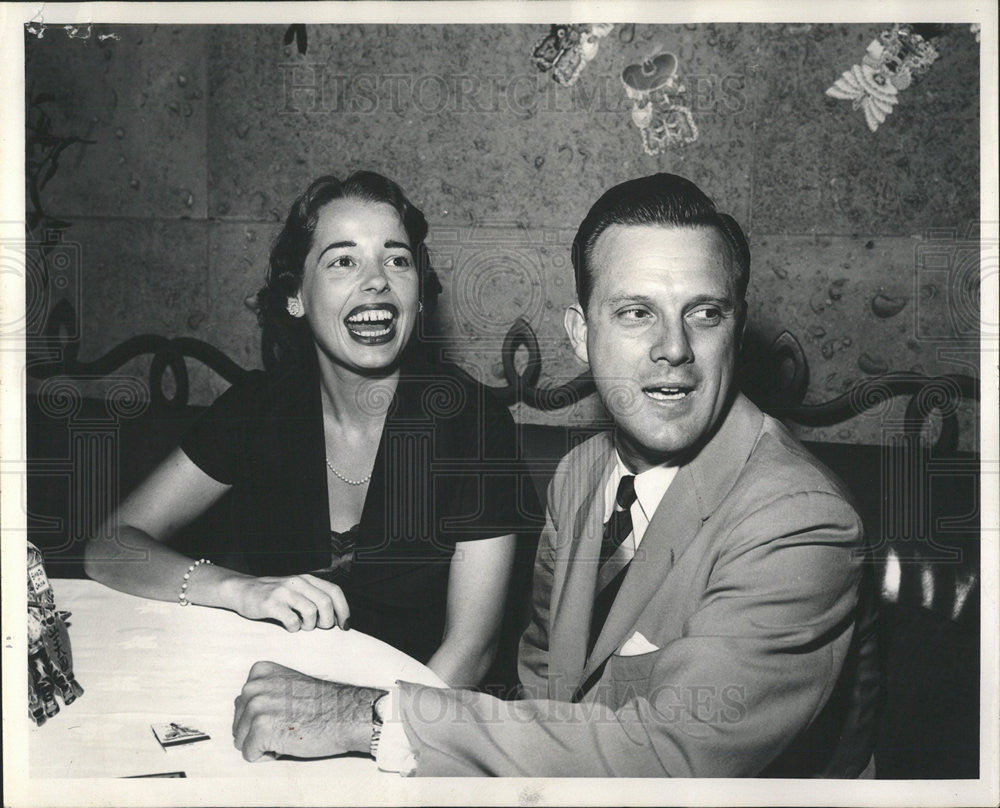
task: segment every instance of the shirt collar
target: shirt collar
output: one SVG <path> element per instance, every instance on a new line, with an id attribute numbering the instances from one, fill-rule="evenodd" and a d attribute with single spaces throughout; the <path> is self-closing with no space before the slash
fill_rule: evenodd
<path id="1" fill-rule="evenodd" d="M 677 472 L 678 466 L 659 465 L 635 475 L 635 489 L 638 501 L 647 520 L 650 521 Z M 615 453 L 615 462 L 607 489 L 606 508 L 605 512 L 609 515 L 614 506 L 614 499 L 619 482 L 622 477 L 633 473 L 625 464 L 616 448 Z"/>

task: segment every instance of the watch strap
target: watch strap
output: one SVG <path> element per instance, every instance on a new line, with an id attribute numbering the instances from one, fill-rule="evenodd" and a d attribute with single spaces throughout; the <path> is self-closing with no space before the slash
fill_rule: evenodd
<path id="1" fill-rule="evenodd" d="M 389 694 L 383 692 L 373 699 L 371 705 L 371 736 L 370 740 L 369 753 L 373 758 L 377 758 L 377 754 L 384 724 L 382 717 L 379 712 L 378 707 L 379 702 Z"/>

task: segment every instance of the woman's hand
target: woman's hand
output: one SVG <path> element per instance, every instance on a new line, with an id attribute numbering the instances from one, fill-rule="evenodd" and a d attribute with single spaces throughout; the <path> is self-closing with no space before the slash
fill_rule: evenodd
<path id="1" fill-rule="evenodd" d="M 340 587 L 312 575 L 304 574 L 286 577 L 241 577 L 231 581 L 232 593 L 231 608 L 242 616 L 251 619 L 272 619 L 278 621 L 290 632 L 320 628 L 327 629 L 337 626 L 347 630 L 350 611 L 345 597 Z"/>

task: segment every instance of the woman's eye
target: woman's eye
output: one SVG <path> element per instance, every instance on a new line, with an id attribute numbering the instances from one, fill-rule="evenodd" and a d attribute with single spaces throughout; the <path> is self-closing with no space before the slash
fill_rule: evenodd
<path id="1" fill-rule="evenodd" d="M 354 260 L 349 256 L 339 256 L 331 261 L 328 266 L 335 268 L 349 268 L 355 266 Z"/>
<path id="2" fill-rule="evenodd" d="M 394 268 L 401 269 L 407 269 L 411 267 L 411 262 L 408 256 L 402 255 L 391 257 L 387 262 L 388 265 Z"/>

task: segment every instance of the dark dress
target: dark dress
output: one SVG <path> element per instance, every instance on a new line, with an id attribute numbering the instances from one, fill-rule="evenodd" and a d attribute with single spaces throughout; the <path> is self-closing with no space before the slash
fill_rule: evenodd
<path id="1" fill-rule="evenodd" d="M 457 544 L 512 533 L 537 535 L 539 507 L 528 471 L 518 456 L 515 427 L 509 412 L 487 390 L 448 366 L 410 363 L 403 371 L 386 420 L 360 522 L 347 538 L 355 553 L 346 573 L 333 556 L 331 542 L 345 537 L 331 536 L 319 374 L 315 366 L 268 373 L 254 371 L 221 395 L 184 437 L 180 446 L 191 460 L 214 479 L 233 486 L 229 493 L 234 534 L 247 571 L 255 575 L 289 575 L 341 567 L 330 579 L 342 586 L 351 608 L 351 627 L 376 636 L 425 663 L 441 643 L 445 619 L 449 563 Z"/>

